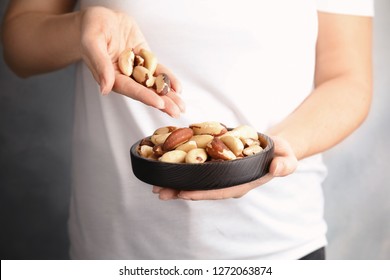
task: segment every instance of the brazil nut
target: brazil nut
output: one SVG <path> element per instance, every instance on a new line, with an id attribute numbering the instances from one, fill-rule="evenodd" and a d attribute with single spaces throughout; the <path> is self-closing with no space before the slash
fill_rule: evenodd
<path id="1" fill-rule="evenodd" d="M 210 155 L 213 159 L 220 160 L 232 160 L 236 159 L 236 157 L 233 153 L 219 138 L 215 137 L 206 147 L 206 151 L 208 155 Z"/>
<path id="2" fill-rule="evenodd" d="M 253 155 L 262 152 L 267 144 L 259 136 L 256 130 L 249 126 L 241 125 L 228 131 L 224 125 L 218 122 L 205 122 L 192 124 L 188 127 L 167 126 L 156 129 L 152 136 L 142 139 L 137 150 L 140 156 L 151 159 L 158 159 L 164 162 L 185 163 L 203 163 L 209 161 L 225 161 L 238 159 Z"/>
<path id="3" fill-rule="evenodd" d="M 227 128 L 222 124 L 218 122 L 214 121 L 197 123 L 190 125 L 190 128 L 193 129 L 195 135 L 199 135 L 206 134 L 214 136 L 219 136 L 227 132 Z"/>
<path id="4" fill-rule="evenodd" d="M 193 135 L 193 133 L 192 129 L 188 128 L 180 128 L 175 130 L 167 137 L 167 138 L 163 144 L 163 147 L 162 145 L 164 151 L 169 151 L 174 149 L 180 145 L 188 141 Z"/>
<path id="5" fill-rule="evenodd" d="M 133 70 L 133 71 L 132 75 L 134 79 L 135 80 L 139 83 L 147 87 L 151 87 L 153 86 L 155 81 L 155 77 L 150 73 L 148 69 L 142 66 L 136 66 Z"/>
<path id="6" fill-rule="evenodd" d="M 118 66 L 120 70 L 123 74 L 127 76 L 131 76 L 132 75 L 134 62 L 135 57 L 134 53 L 132 49 L 125 49 L 120 55 L 118 59 Z"/>
<path id="7" fill-rule="evenodd" d="M 171 83 L 169 78 L 167 74 L 163 73 L 156 77 L 154 85 L 154 89 L 156 90 L 157 94 L 161 95 L 165 95 L 169 93 L 171 87 Z"/>
<path id="8" fill-rule="evenodd" d="M 225 145 L 232 151 L 235 156 L 238 156 L 242 154 L 244 147 L 244 145 L 240 139 L 231 135 L 225 135 L 227 136 L 223 136 L 220 138 Z"/>
<path id="9" fill-rule="evenodd" d="M 153 75 L 156 69 L 158 64 L 157 57 L 150 51 L 146 49 L 141 49 L 139 54 L 144 60 L 143 66 L 149 71 L 150 75 L 154 76 Z"/>
<path id="10" fill-rule="evenodd" d="M 208 156 L 205 149 L 199 148 L 195 148 L 197 149 L 193 149 L 188 152 L 185 158 L 185 162 L 188 163 L 203 163 L 207 160 Z"/>
<path id="11" fill-rule="evenodd" d="M 185 162 L 185 158 L 187 153 L 183 151 L 179 150 L 173 150 L 165 153 L 159 158 L 159 161 L 163 162 L 172 163 L 183 163 Z"/>
<path id="12" fill-rule="evenodd" d="M 248 147 L 243 150 L 243 154 L 246 156 L 254 155 L 255 154 L 259 153 L 264 149 L 261 146 L 257 145 L 252 145 Z"/>

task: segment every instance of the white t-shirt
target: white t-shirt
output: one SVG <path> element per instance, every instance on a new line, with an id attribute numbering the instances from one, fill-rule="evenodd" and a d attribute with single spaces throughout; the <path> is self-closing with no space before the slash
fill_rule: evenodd
<path id="1" fill-rule="evenodd" d="M 156 128 L 168 125 L 186 126 L 196 122 L 216 120 L 232 127 L 242 124 L 248 124 L 262 131 L 283 119 L 303 101 L 312 90 L 317 32 L 317 8 L 325 11 L 368 15 L 372 14 L 372 0 L 356 0 L 297 0 L 243 0 L 239 1 L 205 0 L 125 1 L 81 0 L 81 8 L 93 5 L 101 5 L 126 12 L 136 19 L 150 46 L 161 62 L 172 69 L 182 82 L 187 111 L 180 119 L 173 119 L 157 110 L 133 100 L 114 93 L 104 97 L 99 94 L 99 88 L 85 65 L 79 63 L 77 73 L 77 87 L 75 116 L 73 182 L 69 227 L 71 242 L 71 257 L 77 259 L 296 259 L 326 245 L 326 224 L 323 218 L 323 199 L 321 184 L 327 172 L 319 154 L 301 161 L 296 172 L 290 176 L 276 179 L 250 192 L 242 198 L 218 201 L 160 201 L 151 191 L 151 187 L 135 178 L 131 170 L 129 148 L 134 142 L 152 133 Z"/>

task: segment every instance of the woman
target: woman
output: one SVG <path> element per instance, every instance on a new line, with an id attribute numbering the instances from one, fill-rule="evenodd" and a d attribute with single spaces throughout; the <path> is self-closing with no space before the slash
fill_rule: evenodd
<path id="1" fill-rule="evenodd" d="M 71 241 L 71 257 L 77 259 L 276 259 L 323 258 L 326 244 L 326 224 L 323 218 L 323 200 L 321 185 L 326 173 L 320 154 L 341 141 L 356 129 L 368 114 L 372 91 L 371 68 L 371 27 L 372 1 L 279 0 L 275 1 L 177 1 L 113 1 L 83 0 L 74 12 L 75 1 L 12 0 L 3 24 L 4 56 L 10 67 L 19 75 L 25 77 L 58 69 L 73 63 L 77 63 L 72 196 L 70 210 L 69 229 Z M 128 152 L 130 145 L 160 127 L 168 125 L 187 126 L 192 123 L 213 120 L 220 121 L 232 127 L 245 123 L 272 136 L 275 141 L 275 155 L 268 175 L 253 182 L 216 191 L 177 191 L 165 186 L 149 186 L 139 181 L 132 175 Z M 172 80 L 173 91 L 166 97 L 160 97 L 119 73 L 116 60 L 123 49 L 128 48 L 150 48 L 161 61 L 156 72 L 166 72 Z"/>

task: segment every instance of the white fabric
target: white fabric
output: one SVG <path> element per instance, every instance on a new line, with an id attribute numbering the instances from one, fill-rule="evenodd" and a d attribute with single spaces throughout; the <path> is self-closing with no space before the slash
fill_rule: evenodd
<path id="1" fill-rule="evenodd" d="M 343 1 L 337 0 L 317 0 L 317 7 L 319 11 L 324 12 L 343 14 L 351 15 L 364 16 L 372 16 L 374 13 L 374 0 L 341 0 Z"/>
<path id="2" fill-rule="evenodd" d="M 321 185 L 327 171 L 319 155 L 301 161 L 295 174 L 274 180 L 241 198 L 221 201 L 160 201 L 151 191 L 151 187 L 141 182 L 132 174 L 128 148 L 137 140 L 152 133 L 156 128 L 167 125 L 186 126 L 195 122 L 216 120 L 233 127 L 242 124 L 248 124 L 262 131 L 285 117 L 300 104 L 311 91 L 314 72 L 315 47 L 317 32 L 317 2 L 312 0 L 287 0 L 261 1 L 255 0 L 225 1 L 219 0 L 111 1 L 83 0 L 80 8 L 92 5 L 102 5 L 123 11 L 135 18 L 160 62 L 172 68 L 183 84 L 183 96 L 187 105 L 187 111 L 180 119 L 175 120 L 154 109 L 115 93 L 103 98 L 86 65 L 80 64 L 77 73 L 77 84 L 75 126 L 74 172 L 69 226 L 72 258 L 81 259 L 296 259 L 326 244 L 326 225 L 323 219 L 323 201 Z M 361 4 L 364 9 L 366 1 L 356 1 L 351 7 Z"/>

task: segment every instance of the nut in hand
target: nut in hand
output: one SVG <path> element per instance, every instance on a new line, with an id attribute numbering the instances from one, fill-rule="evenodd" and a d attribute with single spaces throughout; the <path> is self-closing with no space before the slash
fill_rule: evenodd
<path id="1" fill-rule="evenodd" d="M 156 56 L 150 51 L 146 49 L 141 49 L 139 54 L 144 60 L 144 67 L 147 68 L 151 76 L 153 76 L 158 64 L 158 61 Z"/>
<path id="2" fill-rule="evenodd" d="M 120 55 L 118 59 L 118 66 L 121 72 L 125 75 L 130 77 L 132 75 L 134 62 L 135 55 L 132 49 L 125 49 Z"/>
<path id="3" fill-rule="evenodd" d="M 169 78 L 164 72 L 156 77 L 154 87 L 158 95 L 165 95 L 170 91 L 171 83 Z"/>
<path id="4" fill-rule="evenodd" d="M 143 58 L 139 55 L 135 55 L 134 62 L 134 67 L 139 66 L 144 66 L 144 58 Z"/>
<path id="5" fill-rule="evenodd" d="M 147 87 L 151 87 L 153 86 L 155 81 L 155 77 L 150 73 L 148 69 L 142 66 L 137 66 L 133 69 L 133 73 L 132 75 L 135 80 L 139 83 Z"/>

